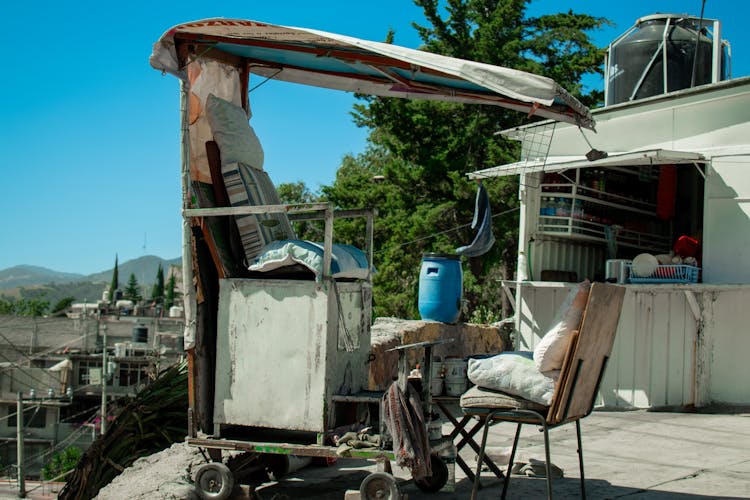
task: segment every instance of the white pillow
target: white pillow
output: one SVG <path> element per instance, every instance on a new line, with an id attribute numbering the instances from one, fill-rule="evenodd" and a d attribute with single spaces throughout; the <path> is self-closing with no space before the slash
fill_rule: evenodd
<path id="1" fill-rule="evenodd" d="M 560 376 L 558 371 L 545 374 L 538 371 L 529 353 L 513 352 L 508 352 L 482 359 L 469 359 L 467 374 L 470 381 L 480 387 L 501 391 L 513 395 L 544 405 L 549 405 L 554 392 L 556 379 Z"/>
<path id="2" fill-rule="evenodd" d="M 533 356 L 537 369 L 541 372 L 561 369 L 566 352 L 568 348 L 572 332 L 579 328 L 591 285 L 589 281 L 585 280 L 570 291 L 557 313 L 550 329 L 535 348 Z"/>
<path id="3" fill-rule="evenodd" d="M 209 94 L 206 101 L 206 112 L 214 138 L 220 148 L 222 165 L 228 165 L 234 163 L 242 163 L 262 171 L 264 160 L 264 153 L 259 140 L 253 129 L 249 124 L 247 115 L 244 109 L 230 102 L 215 96 L 214 94 Z"/>

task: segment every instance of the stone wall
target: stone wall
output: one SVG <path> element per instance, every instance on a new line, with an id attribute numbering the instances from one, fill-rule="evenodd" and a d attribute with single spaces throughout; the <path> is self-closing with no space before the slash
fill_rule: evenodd
<path id="1" fill-rule="evenodd" d="M 451 343 L 441 344 L 433 347 L 433 355 L 441 358 L 452 357 L 464 358 L 476 354 L 496 354 L 503 351 L 503 342 L 498 328 L 493 326 L 467 323 L 449 324 L 431 321 L 415 320 L 406 320 L 395 318 L 377 318 L 371 329 L 371 351 L 368 390 L 383 391 L 397 375 L 398 352 L 386 352 L 400 345 L 443 339 L 454 339 Z M 409 365 L 412 369 L 423 360 L 424 349 L 409 349 L 408 354 Z"/>

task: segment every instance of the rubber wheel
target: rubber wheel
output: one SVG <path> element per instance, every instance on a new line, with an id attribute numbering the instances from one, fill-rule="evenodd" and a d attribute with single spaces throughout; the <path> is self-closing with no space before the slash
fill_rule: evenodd
<path id="1" fill-rule="evenodd" d="M 433 493 L 437 492 L 443 488 L 447 482 L 449 477 L 449 473 L 448 466 L 439 457 L 432 455 L 430 458 L 432 475 L 414 481 L 417 487 L 422 491 L 426 493 Z"/>
<path id="2" fill-rule="evenodd" d="M 225 500 L 229 498 L 234 487 L 234 479 L 232 473 L 228 467 L 222 463 L 218 462 L 211 462 L 200 466 L 196 472 L 194 482 L 197 493 L 203 500 Z"/>
<path id="3" fill-rule="evenodd" d="M 391 474 L 384 472 L 376 472 L 367 476 L 362 482 L 360 488 L 360 495 L 362 500 L 380 500 L 384 499 L 399 500 L 402 498 L 399 486 L 396 480 Z"/>

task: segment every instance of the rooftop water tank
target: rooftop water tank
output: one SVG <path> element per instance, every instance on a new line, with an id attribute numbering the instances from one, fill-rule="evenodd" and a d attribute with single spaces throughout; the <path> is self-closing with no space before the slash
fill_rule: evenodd
<path id="1" fill-rule="evenodd" d="M 656 14 L 638 19 L 635 25 L 610 44 L 605 61 L 605 94 L 606 106 L 680 90 L 729 78 L 729 43 L 720 39 L 720 25 L 719 21 L 676 14 Z"/>

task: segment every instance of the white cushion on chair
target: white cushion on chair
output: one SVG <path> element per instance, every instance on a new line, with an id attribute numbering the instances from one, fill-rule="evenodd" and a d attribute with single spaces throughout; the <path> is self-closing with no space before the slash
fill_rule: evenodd
<path id="1" fill-rule="evenodd" d="M 535 348 L 533 356 L 537 369 L 541 372 L 546 372 L 554 370 L 561 370 L 572 332 L 579 328 L 591 285 L 589 281 L 585 280 L 576 287 L 572 289 L 558 311 L 553 321 L 553 325 Z"/>
<path id="2" fill-rule="evenodd" d="M 544 374 L 538 371 L 529 353 L 513 352 L 508 352 L 487 358 L 479 359 L 469 359 L 467 375 L 470 381 L 480 387 L 500 391 L 544 405 L 550 404 L 559 372 Z"/>

